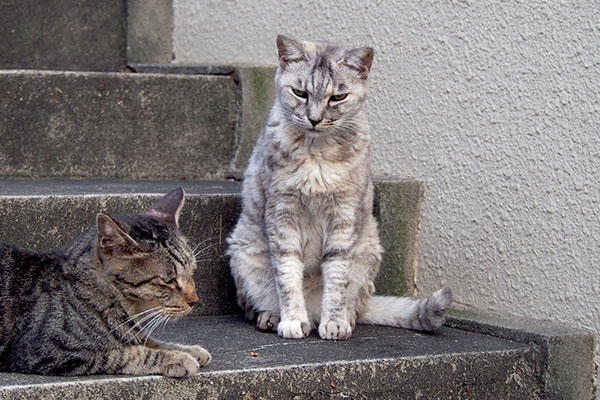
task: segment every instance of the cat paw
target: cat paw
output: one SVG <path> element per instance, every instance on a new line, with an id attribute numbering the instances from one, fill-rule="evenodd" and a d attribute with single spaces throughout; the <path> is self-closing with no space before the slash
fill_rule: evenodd
<path id="1" fill-rule="evenodd" d="M 424 330 L 435 332 L 439 330 L 445 321 L 446 315 L 446 309 L 450 304 L 452 300 L 452 291 L 448 288 L 438 290 L 434 293 L 427 299 L 426 298 L 425 308 L 419 315 L 419 319 Z"/>
<path id="2" fill-rule="evenodd" d="M 207 365 L 211 360 L 212 358 L 210 354 L 207 350 L 200 346 L 181 346 L 181 350 L 189 354 L 196 359 L 200 367 Z"/>
<path id="3" fill-rule="evenodd" d="M 191 355 L 186 352 L 178 351 L 169 351 L 165 356 L 162 366 L 162 374 L 168 377 L 180 378 L 192 376 L 197 372 L 200 366 L 197 360 Z"/>
<path id="4" fill-rule="evenodd" d="M 322 322 L 319 326 L 319 334 L 322 339 L 335 340 L 346 340 L 350 338 L 352 334 L 352 327 L 350 323 L 346 321 L 339 321 L 330 320 Z"/>
<path id="5" fill-rule="evenodd" d="M 277 332 L 280 337 L 291 339 L 301 339 L 309 336 L 311 330 L 309 322 L 303 322 L 299 320 L 288 320 L 286 321 L 281 321 L 278 325 Z"/>
<path id="6" fill-rule="evenodd" d="M 270 311 L 259 312 L 257 319 L 256 325 L 257 329 L 264 331 L 271 331 L 276 332 L 278 331 L 278 327 L 280 320 L 279 316 L 274 313 Z"/>

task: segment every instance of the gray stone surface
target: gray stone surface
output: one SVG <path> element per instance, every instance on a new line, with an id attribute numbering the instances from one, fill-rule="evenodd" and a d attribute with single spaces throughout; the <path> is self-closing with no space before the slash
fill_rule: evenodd
<path id="1" fill-rule="evenodd" d="M 376 280 L 377 293 L 400 296 L 413 294 L 415 277 L 418 259 L 418 249 L 419 229 L 421 214 L 421 206 L 423 199 L 423 184 L 420 180 L 379 181 L 375 183 L 376 188 L 375 213 L 379 218 L 380 236 L 382 245 L 385 249 L 381 270 Z"/>
<path id="2" fill-rule="evenodd" d="M 238 107 L 241 111 L 238 116 L 236 127 L 235 150 L 228 174 L 237 179 L 243 178 L 243 174 L 255 143 L 265 124 L 268 114 L 276 96 L 274 77 L 276 66 L 226 65 L 171 65 L 135 64 L 134 68 L 140 72 L 149 73 L 202 75 L 206 74 L 231 76 L 238 85 Z"/>
<path id="3" fill-rule="evenodd" d="M 180 218 L 181 228 L 192 246 L 200 245 L 196 281 L 198 293 L 204 293 L 199 304 L 194 309 L 195 314 L 209 315 L 220 314 L 230 314 L 238 312 L 235 300 L 235 289 L 224 254 L 225 244 L 224 240 L 233 227 L 240 211 L 238 193 L 240 189 L 240 183 L 228 181 L 213 182 L 209 181 L 126 181 L 104 180 L 5 180 L 0 182 L 0 240 L 21 246 L 42 249 L 57 248 L 67 243 L 93 224 L 95 215 L 101 211 L 111 214 L 130 212 L 141 212 L 148 208 L 161 196 L 176 187 L 183 187 L 186 192 L 186 202 Z"/>
<path id="4" fill-rule="evenodd" d="M 95 215 L 101 211 L 109 213 L 138 212 L 147 208 L 163 194 L 176 187 L 183 187 L 187 194 L 181 218 L 181 228 L 193 245 L 199 244 L 203 250 L 198 258 L 199 267 L 196 279 L 198 291 L 210 294 L 194 309 L 203 315 L 226 314 L 236 312 L 234 287 L 224 255 L 225 239 L 233 228 L 240 212 L 239 194 L 241 183 L 233 181 L 163 181 L 96 179 L 79 180 L 51 179 L 34 180 L 24 179 L 0 179 L 0 240 L 22 246 L 43 249 L 60 247 L 77 236 L 93 223 Z M 398 295 L 405 293 L 412 283 L 411 269 L 415 267 L 413 259 L 417 242 L 421 186 L 419 181 L 405 181 L 377 183 L 377 198 L 382 204 L 376 203 L 375 211 L 381 222 L 385 252 L 383 265 L 376 285 L 378 294 Z"/>
<path id="5" fill-rule="evenodd" d="M 441 335 L 428 335 L 392 328 L 359 326 L 351 341 L 338 343 L 322 341 L 313 336 L 306 341 L 286 341 L 272 334 L 257 333 L 250 324 L 241 322 L 240 317 L 199 319 L 190 316 L 164 331 L 165 338 L 188 343 L 201 343 L 211 350 L 215 359 L 213 364 L 196 377 L 183 381 L 154 377 L 107 377 L 63 378 L 0 374 L 0 398 L 238 398 L 288 398 L 326 398 L 347 396 L 351 398 L 426 398 L 431 399 L 476 398 L 485 399 L 590 398 L 594 366 L 595 334 L 537 321 L 503 318 L 454 310 L 448 320 L 449 326 L 460 329 L 443 329 Z M 183 187 L 189 195 L 181 216 L 182 229 L 194 244 L 200 243 L 207 249 L 201 254 L 196 280 L 201 299 L 192 316 L 236 313 L 235 291 L 223 253 L 224 239 L 233 227 L 239 213 L 239 181 L 219 181 L 59 180 L 8 179 L 0 181 L 0 231 L 4 240 L 13 239 L 35 247 L 58 246 L 84 229 L 98 211 L 113 212 L 139 211 L 147 208 L 164 193 L 177 186 Z M 403 227 L 414 224 L 415 212 L 406 209 L 419 205 L 421 186 L 419 182 L 379 183 L 376 209 L 384 227 L 401 229 L 399 234 L 382 229 L 384 234 L 399 237 L 408 231 Z M 402 247 L 403 238 L 388 243 Z M 402 194 L 407 198 L 401 201 L 393 198 Z M 251 357 L 250 351 L 258 352 L 258 357 Z M 386 248 L 388 254 L 396 249 Z"/>
<path id="6" fill-rule="evenodd" d="M 205 75 L 232 75 L 235 73 L 236 67 L 232 65 L 224 64 L 209 64 L 211 65 L 203 64 L 199 65 L 179 64 L 169 64 L 137 63 L 133 63 L 131 66 L 139 72 L 144 73 L 167 74 Z"/>
<path id="7" fill-rule="evenodd" d="M 270 110 L 274 102 L 276 95 L 274 77 L 276 66 L 267 67 L 237 66 L 233 76 L 239 83 L 241 90 L 241 97 L 240 102 L 244 111 L 238 121 L 237 150 L 232 161 L 230 171 L 231 175 L 241 179 L 257 139 L 264 127 Z"/>
<path id="8" fill-rule="evenodd" d="M 173 27 L 173 9 L 172 0 L 129 0 L 127 3 L 127 63 L 161 63 L 165 64 L 173 61 L 172 37 Z"/>
<path id="9" fill-rule="evenodd" d="M 315 335 L 300 341 L 282 339 L 273 334 L 259 332 L 239 317 L 205 317 L 201 318 L 186 318 L 168 326 L 160 335 L 164 339 L 205 346 L 213 356 L 212 363 L 191 379 L 179 380 L 156 377 L 126 377 L 110 376 L 66 378 L 11 374 L 0 374 L 0 399 L 114 398 L 131 399 L 135 398 L 156 399 L 176 398 L 297 399 L 361 398 L 491 399 L 537 399 L 538 391 L 530 349 L 524 345 L 486 335 L 475 334 L 445 327 L 438 335 L 428 335 L 400 329 L 368 326 L 359 326 L 350 340 L 337 342 L 320 340 Z"/>
<path id="10" fill-rule="evenodd" d="M 238 87 L 230 76 L 159 75 L 155 74 L 18 71 L 0 71 L 0 136 L 3 142 L 0 148 L 0 177 L 111 177 L 141 179 L 207 179 L 224 177 L 233 158 L 238 110 Z"/>
<path id="11" fill-rule="evenodd" d="M 494 336 L 528 344 L 533 350 L 534 358 L 539 365 L 538 370 L 538 378 L 543 384 L 543 392 L 546 397 L 552 399 L 589 399 L 593 397 L 595 372 L 596 368 L 595 359 L 597 336 L 595 332 L 575 328 L 554 322 L 535 320 L 513 316 L 502 315 L 465 308 L 457 308 L 450 311 L 450 315 L 447 321 L 449 326 L 483 334 L 489 334 Z"/>
<path id="12" fill-rule="evenodd" d="M 125 66 L 126 10 L 126 0 L 99 1 L 95 0 L 1 0 L 0 5 L 0 69 L 44 69 L 67 70 L 117 71 Z"/>

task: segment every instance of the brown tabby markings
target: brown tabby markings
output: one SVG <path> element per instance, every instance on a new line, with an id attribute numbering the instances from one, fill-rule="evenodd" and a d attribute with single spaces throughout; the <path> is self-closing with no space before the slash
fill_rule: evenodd
<path id="1" fill-rule="evenodd" d="M 183 189 L 176 189 L 165 196 L 145 214 L 110 216 L 98 213 L 96 225 L 61 251 L 42 253 L 0 244 L 0 339 L 0 370 L 13 372 L 62 375 L 111 374 L 160 374 L 173 377 L 184 377 L 196 373 L 199 367 L 211 361 L 209 353 L 201 347 L 159 342 L 149 337 L 153 330 L 170 319 L 187 313 L 198 300 L 193 279 L 196 264 L 194 255 L 177 228 L 179 214 L 184 202 Z"/>
<path id="2" fill-rule="evenodd" d="M 357 322 L 389 325 L 421 330 L 437 330 L 444 321 L 444 311 L 451 298 L 450 290 L 444 288 L 426 299 L 390 298 L 372 296 L 382 254 L 377 226 L 372 210 L 374 192 L 369 163 L 370 132 L 365 107 L 367 80 L 373 57 L 372 48 L 347 49 L 325 42 L 303 42 L 281 36 L 277 40 L 280 64 L 275 77 L 278 95 L 264 130 L 258 139 L 245 174 L 242 196 L 244 209 L 228 243 L 231 269 L 236 285 L 239 304 L 246 310 L 248 318 L 255 318 L 259 329 L 276 330 L 281 337 L 303 338 L 317 325 L 320 337 L 327 339 L 348 339 Z"/>

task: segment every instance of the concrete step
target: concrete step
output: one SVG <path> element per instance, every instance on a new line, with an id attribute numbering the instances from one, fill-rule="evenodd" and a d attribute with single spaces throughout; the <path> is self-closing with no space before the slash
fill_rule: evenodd
<path id="1" fill-rule="evenodd" d="M 235 302 L 235 289 L 224 254 L 226 238 L 234 227 L 240 211 L 240 183 L 235 181 L 170 181 L 91 179 L 83 180 L 49 179 L 35 180 L 25 179 L 0 179 L 0 241 L 12 243 L 20 246 L 40 249 L 57 248 L 67 243 L 93 224 L 96 214 L 101 211 L 109 213 L 141 212 L 148 208 L 161 196 L 176 187 L 183 187 L 186 192 L 186 203 L 181 215 L 181 228 L 192 246 L 199 244 L 204 250 L 199 258 L 196 279 L 197 290 L 205 295 L 194 309 L 195 315 L 220 315 L 238 312 Z M 385 254 L 381 272 L 376 283 L 379 293 L 400 295 L 412 292 L 420 209 L 422 198 L 422 183 L 417 181 L 407 180 L 392 182 L 377 182 L 376 215 L 379 217 Z"/>
<path id="2" fill-rule="evenodd" d="M 186 192 L 186 203 L 181 215 L 181 227 L 192 246 L 202 243 L 201 247 L 206 247 L 199 259 L 196 281 L 198 291 L 205 294 L 195 309 L 196 314 L 208 315 L 238 313 L 235 301 L 235 289 L 223 254 L 225 247 L 224 239 L 233 227 L 239 213 L 239 193 L 241 185 L 233 181 L 144 181 L 122 180 L 53 180 L 0 180 L 0 240 L 21 246 L 41 249 L 58 248 L 75 238 L 94 223 L 96 214 L 101 211 L 111 214 L 130 212 L 143 212 L 164 194 L 176 187 L 183 187 Z"/>
<path id="3" fill-rule="evenodd" d="M 0 180 L 0 240 L 36 247 L 57 247 L 83 230 L 100 210 L 110 213 L 144 210 L 170 189 L 181 185 L 187 192 L 187 201 L 181 216 L 182 229 L 192 244 L 203 242 L 208 247 L 200 260 L 196 283 L 202 299 L 192 314 L 157 334 L 164 339 L 205 346 L 213 354 L 214 362 L 196 376 L 182 381 L 160 377 L 134 377 L 112 376 L 65 378 L 0 373 L 0 399 L 78 398 L 161 398 L 363 398 L 494 399 L 591 398 L 596 334 L 545 322 L 489 316 L 462 310 L 452 312 L 441 334 L 431 335 L 384 327 L 359 326 L 350 341 L 341 342 L 322 341 L 315 336 L 303 341 L 287 341 L 272 334 L 260 333 L 238 316 L 224 316 L 240 312 L 235 305 L 235 291 L 223 253 L 225 238 L 234 225 L 239 213 L 239 182 L 232 181 L 58 180 Z M 379 293 L 396 294 L 402 289 L 399 280 L 411 289 L 410 270 L 414 268 L 420 204 L 422 197 L 422 183 L 413 181 L 377 182 L 376 213 L 380 220 L 386 253 L 381 278 L 376 284 Z M 390 280 L 389 276 L 402 277 Z"/>
<path id="4" fill-rule="evenodd" d="M 241 177 L 257 137 L 264 125 L 275 95 L 273 80 L 274 67 L 246 66 L 184 66 L 138 65 L 137 69 L 147 73 L 108 73 L 49 71 L 0 70 L 0 136 L 4 142 L 0 149 L 0 177 L 67 178 L 105 177 L 135 179 L 222 179 L 227 176 Z"/>
<path id="5" fill-rule="evenodd" d="M 180 399 L 189 398 L 216 399 L 329 399 L 333 398 L 438 399 L 542 399 L 542 384 L 536 375 L 537 364 L 531 347 L 521 343 L 453 328 L 443 328 L 440 334 L 432 335 L 385 327 L 358 326 L 350 341 L 324 341 L 313 335 L 302 341 L 281 339 L 274 334 L 260 332 L 240 317 L 188 317 L 169 325 L 158 335 L 164 339 L 191 344 L 200 344 L 211 352 L 214 361 L 192 378 L 181 380 L 152 376 L 134 377 L 108 376 L 65 378 L 0 373 L 0 399 L 97 399 L 101 398 L 140 399 Z"/>
<path id="6" fill-rule="evenodd" d="M 481 311 L 462 306 L 456 306 L 449 313 L 446 322 L 447 326 L 474 333 L 488 335 L 526 344 L 531 348 L 533 357 L 537 366 L 535 372 L 537 379 L 541 384 L 542 399 L 594 399 L 594 386 L 596 374 L 596 360 L 597 332 L 590 330 L 579 329 L 554 321 L 545 321 Z"/>
<path id="7" fill-rule="evenodd" d="M 50 1 L 28 0 L 2 0 L 0 6 L 0 68 L 80 70 L 101 71 L 118 71 L 126 65 L 127 0 L 98 1 L 94 0 L 72 0 Z"/>
<path id="8" fill-rule="evenodd" d="M 0 148 L 0 177 L 67 177 L 72 178 L 95 177 L 111 177 L 137 179 L 199 179 L 224 178 L 236 153 L 238 115 L 241 111 L 238 85 L 230 75 L 193 75 L 73 72 L 5 70 L 0 72 L 0 133 L 3 142 Z"/>

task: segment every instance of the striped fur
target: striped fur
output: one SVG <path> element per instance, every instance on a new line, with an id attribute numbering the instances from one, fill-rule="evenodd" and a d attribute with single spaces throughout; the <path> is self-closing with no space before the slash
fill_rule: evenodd
<path id="1" fill-rule="evenodd" d="M 258 329 L 277 331 L 280 336 L 288 338 L 304 338 L 315 328 L 323 339 L 348 339 L 357 323 L 382 324 L 420 330 L 437 330 L 444 321 L 444 310 L 452 298 L 447 288 L 426 299 L 388 298 L 372 297 L 382 255 L 377 225 L 372 210 L 374 192 L 369 163 L 370 134 L 365 107 L 368 74 L 373 56 L 372 48 L 346 49 L 326 42 L 302 42 L 281 36 L 277 40 L 280 64 L 275 77 L 278 95 L 265 127 L 257 142 L 245 173 L 242 196 L 243 206 L 241 217 L 228 240 L 231 271 L 237 287 L 238 302 L 250 318 L 255 318 Z"/>
<path id="2" fill-rule="evenodd" d="M 201 347 L 158 342 L 149 337 L 152 330 L 173 318 L 185 314 L 199 300 L 194 287 L 193 274 L 196 267 L 194 255 L 177 228 L 178 216 L 184 201 L 184 190 L 176 189 L 168 194 L 146 213 L 114 216 L 98 213 L 96 225 L 61 251 L 41 253 L 0 244 L 0 371 L 60 375 L 113 374 L 160 374 L 176 377 L 190 376 L 211 359 L 209 353 Z"/>

